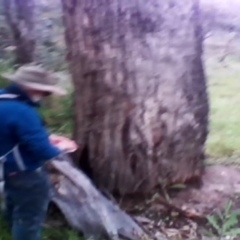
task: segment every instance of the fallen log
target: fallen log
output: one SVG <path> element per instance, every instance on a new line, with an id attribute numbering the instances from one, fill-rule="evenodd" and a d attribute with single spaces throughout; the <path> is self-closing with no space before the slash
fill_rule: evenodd
<path id="1" fill-rule="evenodd" d="M 81 170 L 77 169 L 68 161 L 51 161 L 51 167 L 54 172 L 51 173 L 52 183 L 53 181 L 52 201 L 58 206 L 71 226 L 77 230 L 83 232 L 84 236 L 88 238 L 101 239 L 121 239 L 121 237 L 132 240 L 150 239 L 141 227 L 128 215 L 104 196 L 96 189 L 88 178 Z"/>

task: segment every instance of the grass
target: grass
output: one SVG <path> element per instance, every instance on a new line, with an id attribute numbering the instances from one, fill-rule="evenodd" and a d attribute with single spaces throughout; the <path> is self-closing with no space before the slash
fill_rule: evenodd
<path id="1" fill-rule="evenodd" d="M 44 228 L 43 231 L 43 240 L 83 240 L 83 238 L 79 237 L 77 233 L 72 230 L 61 228 L 62 229 L 56 228 Z M 9 231 L 5 224 L 5 223 L 2 217 L 0 215 L 0 240 L 11 240 L 10 232 Z"/>
<path id="2" fill-rule="evenodd" d="M 211 58 L 206 61 L 207 70 L 209 85 L 208 89 L 209 93 L 211 110 L 210 113 L 210 132 L 206 147 L 208 155 L 215 157 L 227 157 L 235 155 L 240 155 L 240 85 L 240 59 L 235 56 L 229 56 L 223 64 L 218 62 L 215 58 Z"/>
<path id="3" fill-rule="evenodd" d="M 48 99 L 51 100 L 47 103 L 43 104 L 42 108 L 40 109 L 40 113 L 45 121 L 51 132 L 62 134 L 71 137 L 72 130 L 73 118 L 72 113 L 73 115 L 72 106 L 72 96 L 70 92 L 69 94 L 63 97 L 55 99 Z"/>
<path id="4" fill-rule="evenodd" d="M 6 86 L 7 86 L 8 82 L 8 81 L 3 78 L 2 77 L 1 75 L 4 73 L 8 72 L 10 68 L 9 64 L 7 62 L 0 59 L 0 84 L 0 88 L 2 88 Z"/>
<path id="5" fill-rule="evenodd" d="M 2 217 L 0 215 L 0 240 L 10 240 L 10 235 L 6 227 L 5 222 L 4 222 Z"/>

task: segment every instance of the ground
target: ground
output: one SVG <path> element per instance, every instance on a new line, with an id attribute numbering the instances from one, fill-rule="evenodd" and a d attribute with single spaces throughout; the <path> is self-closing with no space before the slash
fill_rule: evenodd
<path id="1" fill-rule="evenodd" d="M 240 129 L 239 125 L 240 121 L 240 59 L 240 52 L 237 47 L 239 44 L 233 45 L 234 50 L 223 63 L 218 61 L 224 51 L 226 40 L 221 37 L 218 39 L 212 39 L 208 40 L 205 50 L 205 61 L 206 71 L 208 78 L 208 88 L 210 100 L 211 113 L 210 114 L 210 132 L 206 147 L 207 155 L 216 160 L 216 162 L 220 159 L 225 159 L 226 161 L 231 157 L 238 158 L 240 155 Z M 44 110 L 43 113 L 46 118 L 51 128 L 55 131 L 57 130 L 66 134 L 70 131 L 71 127 L 71 116 L 69 99 L 64 99 L 64 109 L 58 109 L 57 112 L 55 106 L 53 111 Z M 159 204 L 159 211 L 155 210 L 151 212 L 151 205 L 150 208 L 150 215 L 156 215 L 155 218 L 163 220 L 167 226 L 173 229 L 172 232 L 177 227 L 188 233 L 192 231 L 197 227 L 194 221 L 186 219 L 183 222 L 181 219 L 181 226 L 175 226 L 170 215 L 175 214 L 174 211 L 170 213 L 168 211 L 165 215 L 161 213 L 162 208 Z M 78 240 L 77 234 L 72 231 L 66 230 L 60 230 L 57 228 L 44 228 L 44 240 Z M 6 227 L 5 227 L 2 219 L 0 217 L 0 240 L 10 240 L 10 237 Z M 146 199 L 142 205 L 151 204 L 151 201 Z M 66 123 L 59 128 L 59 119 Z M 0 72 L 4 70 L 3 64 L 0 63 Z M 144 215 L 151 218 L 148 214 Z M 179 224 L 178 220 L 175 224 Z M 139 205 L 135 206 L 142 208 Z M 145 206 L 141 209 L 144 210 Z M 154 224 L 159 224 L 155 222 Z"/>

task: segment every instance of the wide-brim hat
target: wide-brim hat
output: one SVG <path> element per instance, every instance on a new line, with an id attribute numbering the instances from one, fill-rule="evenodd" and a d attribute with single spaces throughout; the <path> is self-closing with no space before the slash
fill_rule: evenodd
<path id="1" fill-rule="evenodd" d="M 6 79 L 15 83 L 26 87 L 32 89 L 57 95 L 61 96 L 66 94 L 67 92 L 66 90 L 57 85 L 59 81 L 59 80 L 55 75 L 54 73 L 50 72 L 39 66 L 22 66 L 13 74 L 3 74 L 2 76 Z"/>

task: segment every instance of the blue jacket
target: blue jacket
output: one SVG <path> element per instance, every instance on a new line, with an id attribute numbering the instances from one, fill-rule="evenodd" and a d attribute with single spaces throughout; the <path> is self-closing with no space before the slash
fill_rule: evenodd
<path id="1" fill-rule="evenodd" d="M 19 171 L 30 171 L 35 170 L 43 165 L 43 163 L 54 158 L 62 152 L 50 143 L 47 132 L 36 109 L 37 104 L 31 101 L 27 94 L 19 87 L 13 84 L 6 88 L 0 90 L 0 159 L 4 160 L 4 173 L 7 174 Z"/>

